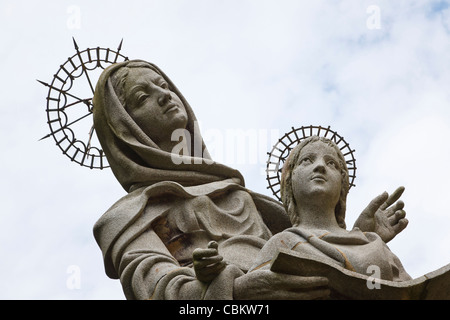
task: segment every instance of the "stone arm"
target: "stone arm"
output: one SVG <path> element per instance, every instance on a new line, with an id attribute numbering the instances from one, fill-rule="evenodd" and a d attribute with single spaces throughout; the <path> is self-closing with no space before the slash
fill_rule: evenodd
<path id="1" fill-rule="evenodd" d="M 184 277 L 196 276 L 190 272 L 189 268 L 182 268 L 176 260 L 171 255 L 162 242 L 153 230 L 148 230 L 140 235 L 127 246 L 120 258 L 120 262 L 118 272 L 125 295 L 127 299 L 151 299 L 154 295 L 159 282 L 168 274 L 177 270 L 184 270 Z"/>
<path id="2" fill-rule="evenodd" d="M 244 274 L 237 267 L 231 266 L 227 266 L 215 280 L 208 284 L 198 280 L 193 268 L 188 266 L 182 267 L 170 253 L 161 240 L 154 231 L 150 229 L 141 234 L 128 245 L 121 256 L 118 271 L 123 289 L 127 299 L 161 299 L 165 300 L 206 299 L 232 299 L 233 295 L 233 283 L 235 278 Z"/>
<path id="3" fill-rule="evenodd" d="M 140 299 L 182 300 L 191 299 L 199 300 L 208 299 L 218 300 L 245 299 L 316 299 L 328 296 L 327 279 L 320 277 L 302 277 L 284 274 L 278 274 L 268 270 L 258 270 L 245 274 L 237 267 L 233 265 L 228 265 L 209 282 L 205 282 L 198 280 L 193 267 L 182 267 L 170 254 L 162 242 L 153 230 L 149 230 L 143 233 L 129 244 L 121 256 L 118 271 L 121 283 L 127 299 Z"/>

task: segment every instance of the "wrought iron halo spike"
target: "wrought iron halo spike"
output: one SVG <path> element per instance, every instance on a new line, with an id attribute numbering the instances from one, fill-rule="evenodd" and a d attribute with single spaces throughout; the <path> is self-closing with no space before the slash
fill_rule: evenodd
<path id="1" fill-rule="evenodd" d="M 72 37 L 73 42 L 75 50 L 76 50 L 78 53 L 79 49 L 78 45 L 74 37 Z"/>

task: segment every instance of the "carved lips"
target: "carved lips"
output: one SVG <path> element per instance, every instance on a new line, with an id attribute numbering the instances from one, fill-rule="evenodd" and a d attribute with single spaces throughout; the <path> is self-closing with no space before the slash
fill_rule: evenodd
<path id="1" fill-rule="evenodd" d="M 169 104 L 166 108 L 163 113 L 165 114 L 169 112 L 175 111 L 175 110 L 179 109 L 179 106 L 175 104 L 171 103 L 172 104 Z"/>
<path id="2" fill-rule="evenodd" d="M 311 180 L 320 181 L 327 181 L 327 180 L 323 175 L 317 174 L 315 175 L 313 175 L 311 179 Z"/>

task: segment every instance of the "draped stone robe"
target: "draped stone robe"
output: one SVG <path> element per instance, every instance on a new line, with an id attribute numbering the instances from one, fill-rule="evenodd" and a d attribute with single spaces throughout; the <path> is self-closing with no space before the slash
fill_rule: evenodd
<path id="1" fill-rule="evenodd" d="M 148 62 L 136 60 L 115 64 L 105 70 L 97 83 L 94 98 L 94 123 L 97 135 L 114 174 L 128 194 L 114 204 L 94 225 L 94 236 L 102 252 L 106 274 L 112 278 L 120 280 L 127 299 L 233 299 L 233 280 L 270 260 L 273 249 L 281 239 L 291 248 L 308 248 L 318 254 L 325 255 L 337 263 L 347 263 L 336 252 L 359 247 L 362 251 L 375 244 L 388 258 L 385 270 L 393 279 L 405 277 L 404 270 L 397 260 L 375 235 L 351 234 L 346 241 L 329 235 L 311 237 L 293 228 L 278 236 L 278 232 L 290 228 L 291 224 L 282 205 L 273 199 L 246 189 L 243 178 L 239 171 L 211 160 L 200 133 L 194 112 L 186 100 L 168 77 L 156 66 Z M 167 82 L 170 90 L 176 93 L 184 105 L 188 118 L 186 129 L 191 139 L 190 154 L 182 156 L 176 164 L 172 159 L 172 154 L 163 150 L 137 125 L 124 108 L 110 78 L 115 71 L 134 63 L 149 68 L 160 74 Z M 220 252 L 228 266 L 210 283 L 206 284 L 196 279 L 192 264 L 192 251 L 197 248 L 206 248 L 210 240 L 218 241 Z M 350 257 L 348 266 L 359 266 L 351 258 L 351 254 L 346 252 L 345 256 Z M 193 151 L 196 146 L 201 146 L 201 155 L 197 156 Z M 271 243 L 263 247 L 274 234 Z"/>
<path id="2" fill-rule="evenodd" d="M 94 225 L 94 236 L 102 251 L 106 273 L 110 278 L 120 279 L 125 295 L 129 299 L 233 299 L 233 279 L 247 272 L 265 242 L 274 234 L 291 225 L 282 205 L 273 199 L 246 189 L 242 175 L 237 170 L 212 161 L 201 136 L 194 113 L 186 100 L 167 76 L 155 65 L 142 61 L 117 63 L 105 70 L 98 81 L 94 97 L 94 122 L 97 135 L 113 172 L 128 194 L 114 204 Z M 177 164 L 172 161 L 171 154 L 161 149 L 151 138 L 147 136 L 129 115 L 121 103 L 110 78 L 112 74 L 122 67 L 126 67 L 131 63 L 138 63 L 159 73 L 167 82 L 171 91 L 175 92 L 184 104 L 188 118 L 186 129 L 191 136 L 190 155 L 184 155 Z M 209 284 L 198 281 L 192 267 L 192 251 L 197 248 L 206 248 L 210 240 L 218 241 L 219 252 L 227 263 L 225 270 Z M 202 158 L 194 157 L 194 145 L 202 146 Z"/>
<path id="3" fill-rule="evenodd" d="M 183 187 L 176 183 L 165 182 L 135 190 L 120 200 L 99 219 L 94 228 L 94 234 L 103 252 L 106 272 L 112 278 L 120 278 L 127 299 L 233 299 L 233 279 L 246 273 L 254 262 L 260 250 L 273 233 L 266 225 L 271 225 L 269 218 L 265 221 L 259 212 L 274 209 L 271 199 L 259 196 L 257 201 L 259 208 L 255 204 L 253 193 L 229 179 L 223 181 L 191 187 Z M 211 284 L 205 284 L 197 280 L 192 266 L 192 253 L 195 248 L 206 248 L 210 240 L 218 241 L 218 249 L 228 266 Z"/>

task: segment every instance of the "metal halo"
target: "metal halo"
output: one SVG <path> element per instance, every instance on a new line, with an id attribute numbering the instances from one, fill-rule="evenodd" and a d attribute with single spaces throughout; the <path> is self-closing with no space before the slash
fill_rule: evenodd
<path id="1" fill-rule="evenodd" d="M 46 109 L 48 123 L 50 130 L 49 134 L 39 140 L 42 140 L 52 136 L 60 150 L 72 161 L 91 169 L 101 169 L 109 167 L 106 157 L 99 143 L 94 142 L 95 132 L 92 115 L 95 84 L 92 72 L 97 69 L 103 70 L 110 65 L 129 59 L 121 54 L 122 40 L 116 50 L 98 47 L 90 48 L 80 51 L 75 39 L 73 40 L 76 53 L 61 65 L 50 84 L 39 80 L 37 81 L 49 88 Z M 84 78 L 88 87 L 87 92 L 78 93 L 74 92 L 74 84 L 78 78 Z M 78 139 L 74 127 L 81 123 L 87 124 L 89 129 L 85 133 L 85 140 Z"/>
<path id="2" fill-rule="evenodd" d="M 293 126 L 291 131 L 285 134 L 273 147 L 271 151 L 267 153 L 269 156 L 267 162 L 266 172 L 268 185 L 267 189 L 271 189 L 274 196 L 281 202 L 280 191 L 280 185 L 282 168 L 284 163 L 287 159 L 291 150 L 303 140 L 311 136 L 318 136 L 325 137 L 333 141 L 341 151 L 344 156 L 349 172 L 349 187 L 355 186 L 354 181 L 356 177 L 356 160 L 354 156 L 355 150 L 352 150 L 347 142 L 336 132 L 330 129 L 330 125 L 326 128 L 319 126 L 309 125 L 311 126 L 303 126 L 296 129 Z"/>

